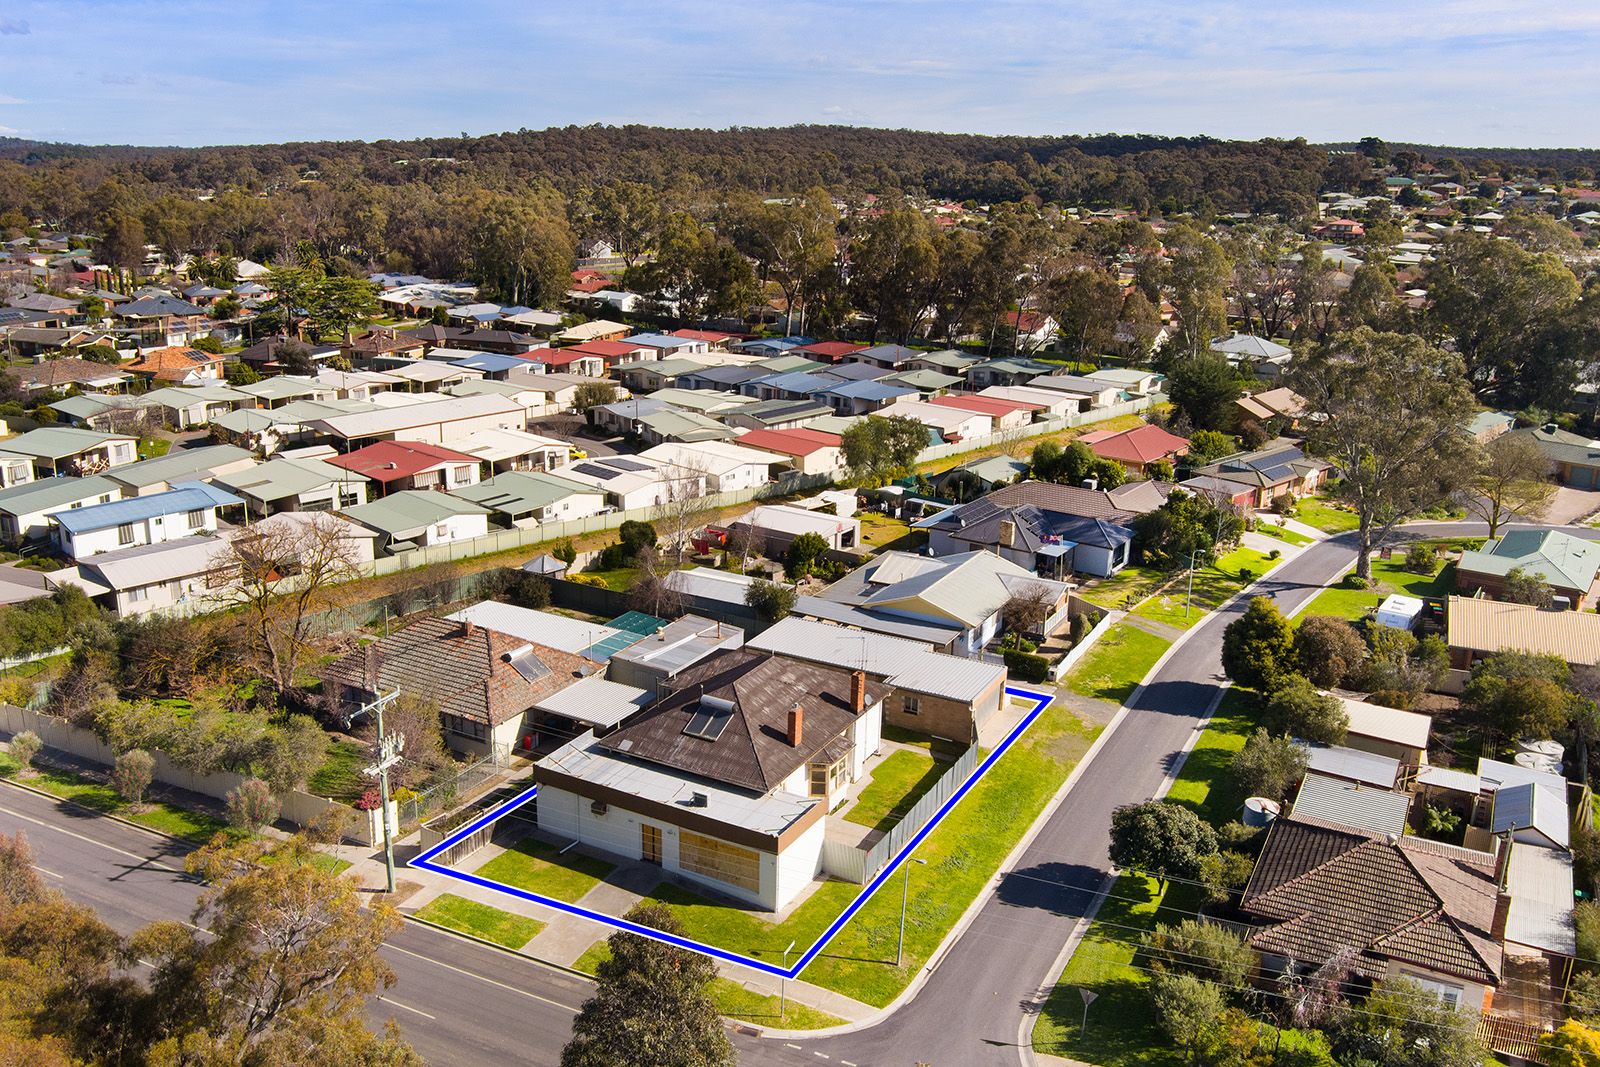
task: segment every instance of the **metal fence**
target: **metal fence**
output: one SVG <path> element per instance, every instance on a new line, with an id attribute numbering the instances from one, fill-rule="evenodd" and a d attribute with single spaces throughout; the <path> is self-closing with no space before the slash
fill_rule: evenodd
<path id="1" fill-rule="evenodd" d="M 920 798 L 908 813 L 875 844 L 865 849 L 831 841 L 824 841 L 822 860 L 824 872 L 832 877 L 857 884 L 864 884 L 877 874 L 889 861 L 932 817 L 968 778 L 976 768 L 979 750 L 975 744 L 966 748 L 929 791 Z"/>
<path id="2" fill-rule="evenodd" d="M 398 819 L 403 832 L 407 832 L 425 820 L 449 811 L 476 798 L 480 793 L 499 783 L 512 760 L 509 746 L 495 745 L 492 751 L 473 763 L 454 768 L 424 790 L 397 799 Z"/>

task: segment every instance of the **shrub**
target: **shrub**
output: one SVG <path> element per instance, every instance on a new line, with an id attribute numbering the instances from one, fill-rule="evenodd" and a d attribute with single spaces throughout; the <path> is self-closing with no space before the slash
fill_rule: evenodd
<path id="1" fill-rule="evenodd" d="M 1268 559 L 1275 561 L 1280 559 L 1282 555 L 1282 550 L 1275 548 L 1268 553 Z"/>
<path id="2" fill-rule="evenodd" d="M 1246 887 L 1254 870 L 1254 859 L 1247 855 L 1225 849 L 1202 859 L 1200 881 L 1204 885 L 1208 902 L 1214 904 L 1225 904 Z"/>
<path id="3" fill-rule="evenodd" d="M 579 573 L 581 574 L 569 575 L 567 580 L 579 584 L 604 588 L 608 588 L 606 581 L 602 578 L 596 575 Z"/>
<path id="4" fill-rule="evenodd" d="M 786 571 L 792 582 L 811 574 L 815 565 L 828 550 L 827 542 L 819 534 L 808 532 L 795 537 L 790 544 L 785 561 Z"/>
<path id="5" fill-rule="evenodd" d="M 1342 744 L 1349 726 L 1349 719 L 1339 698 L 1319 692 L 1303 675 L 1292 674 L 1279 681 L 1269 692 L 1265 707 L 1266 719 L 1273 729 L 1305 741 L 1333 744 Z"/>
<path id="6" fill-rule="evenodd" d="M 1278 678 L 1287 672 L 1293 661 L 1293 629 L 1272 601 L 1263 597 L 1254 597 L 1242 616 L 1228 625 L 1224 632 L 1222 659 L 1224 669 L 1230 679 L 1246 687 L 1262 690 L 1272 687 Z"/>
<path id="7" fill-rule="evenodd" d="M 13 736 L 9 748 L 11 754 L 18 762 L 24 771 L 29 770 L 34 759 L 42 747 L 42 741 L 35 732 L 29 730 L 20 732 Z"/>
<path id="8" fill-rule="evenodd" d="M 1406 560 L 1406 569 L 1419 573 L 1429 574 L 1433 573 L 1437 566 L 1437 557 L 1433 546 L 1418 542 L 1411 544 L 1407 551 Z"/>
<path id="9" fill-rule="evenodd" d="M 1225 988 L 1236 989 L 1244 986 L 1255 968 L 1254 952 L 1239 935 L 1224 927 L 1204 920 L 1186 919 L 1172 925 L 1159 922 L 1143 940 L 1151 969 L 1159 974 L 1186 974 L 1218 983 Z"/>
<path id="10" fill-rule="evenodd" d="M 1044 657 L 1017 649 L 1008 649 L 1003 653 L 1005 664 L 1012 675 L 1024 681 L 1033 682 L 1043 682 L 1047 679 L 1049 671 L 1049 661 Z"/>
<path id="11" fill-rule="evenodd" d="M 1371 584 L 1368 580 L 1352 572 L 1344 577 L 1340 583 L 1344 588 L 1358 590 L 1369 588 Z"/>
<path id="12" fill-rule="evenodd" d="M 1231 768 L 1235 778 L 1247 795 L 1266 797 L 1275 800 L 1284 800 L 1304 775 L 1308 764 L 1306 750 L 1287 737 L 1273 737 L 1264 729 L 1258 729 L 1234 757 Z"/>
<path id="13" fill-rule="evenodd" d="M 137 748 L 126 751 L 117 757 L 110 778 L 113 788 L 131 805 L 137 807 L 142 803 L 143 796 L 153 780 L 154 759 L 147 751 Z"/>
<path id="14" fill-rule="evenodd" d="M 1355 628 L 1342 618 L 1331 616 L 1312 616 L 1301 621 L 1295 632 L 1294 643 L 1295 660 L 1300 672 L 1322 689 L 1344 686 L 1359 677 L 1368 656 L 1367 646 Z"/>
<path id="15" fill-rule="evenodd" d="M 1083 640 L 1088 634 L 1095 624 L 1095 620 L 1090 613 L 1080 612 L 1070 616 L 1069 625 L 1069 633 L 1071 641 L 1075 645 Z"/>
<path id="16" fill-rule="evenodd" d="M 551 555 L 570 566 L 575 562 L 577 554 L 576 548 L 572 538 L 568 536 L 551 549 Z"/>
<path id="17" fill-rule="evenodd" d="M 231 825 L 238 829 L 255 832 L 277 820 L 280 807 L 279 802 L 266 782 L 258 778 L 251 778 L 241 783 L 238 787 L 227 794 L 226 801 L 228 820 Z"/>
<path id="18" fill-rule="evenodd" d="M 746 604 L 750 607 L 765 621 L 776 622 L 786 617 L 793 609 L 796 599 L 796 592 L 794 587 L 763 580 L 758 580 L 751 583 L 746 589 Z"/>

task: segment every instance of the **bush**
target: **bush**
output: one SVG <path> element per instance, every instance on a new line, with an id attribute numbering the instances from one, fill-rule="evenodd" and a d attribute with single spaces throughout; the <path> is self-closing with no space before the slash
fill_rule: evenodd
<path id="1" fill-rule="evenodd" d="M 1246 985 L 1255 968 L 1255 953 L 1239 935 L 1227 928 L 1205 920 L 1185 919 L 1173 925 L 1158 923 L 1143 940 L 1151 969 L 1159 974 L 1186 974 L 1217 983 L 1227 989 L 1237 989 Z"/>
<path id="2" fill-rule="evenodd" d="M 1294 643 L 1295 660 L 1300 671 L 1318 687 L 1331 688 L 1347 685 L 1359 678 L 1368 657 L 1368 648 L 1358 632 L 1345 619 L 1332 616 L 1312 616 L 1301 621 L 1295 632 Z"/>
<path id="3" fill-rule="evenodd" d="M 1371 584 L 1368 580 L 1352 572 L 1344 577 L 1341 581 L 1341 586 L 1347 589 L 1360 590 L 1369 588 Z"/>
<path id="4" fill-rule="evenodd" d="M 279 802 L 266 782 L 258 778 L 250 778 L 226 795 L 226 805 L 229 824 L 236 828 L 254 833 L 276 821 L 280 808 Z"/>
<path id="5" fill-rule="evenodd" d="M 608 588 L 606 581 L 598 576 L 590 574 L 579 573 L 574 575 L 569 575 L 567 580 L 577 584 L 592 586 L 603 588 Z"/>
<path id="6" fill-rule="evenodd" d="M 1265 718 L 1272 729 L 1305 741 L 1337 745 L 1344 741 L 1349 725 L 1348 715 L 1337 697 L 1321 693 L 1303 675 L 1293 674 L 1281 680 L 1268 694 L 1265 706 Z"/>
<path id="7" fill-rule="evenodd" d="M 776 622 L 788 616 L 793 609 L 796 599 L 796 592 L 793 587 L 763 580 L 757 580 L 748 585 L 746 593 L 746 604 L 750 607 L 766 622 Z"/>
<path id="8" fill-rule="evenodd" d="M 1003 654 L 1005 663 L 1010 673 L 1018 679 L 1029 682 L 1043 682 L 1048 678 L 1050 663 L 1045 657 L 1015 649 L 1007 649 Z"/>
<path id="9" fill-rule="evenodd" d="M 1070 616 L 1069 625 L 1069 636 L 1074 645 L 1079 643 L 1085 638 L 1096 623 L 1095 618 L 1089 612 L 1080 612 Z"/>
<path id="10" fill-rule="evenodd" d="M 137 807 L 142 803 L 143 796 L 153 780 L 154 759 L 146 750 L 134 748 L 117 756 L 110 778 L 113 788 L 131 805 Z"/>
<path id="11" fill-rule="evenodd" d="M 1217 905 L 1226 904 L 1247 886 L 1254 869 L 1254 859 L 1247 855 L 1227 850 L 1223 850 L 1204 858 L 1201 865 L 1200 881 L 1204 885 L 1208 902 Z"/>
<path id="12" fill-rule="evenodd" d="M 10 753 L 17 761 L 24 771 L 30 769 L 32 762 L 42 747 L 42 741 L 35 732 L 29 730 L 20 732 L 13 736 L 9 748 Z"/>
<path id="13" fill-rule="evenodd" d="M 1279 801 L 1285 800 L 1304 775 L 1308 764 L 1306 750 L 1285 736 L 1274 738 L 1264 729 L 1258 729 L 1233 758 L 1231 770 L 1240 787 L 1250 796 L 1260 796 Z"/>
<path id="14" fill-rule="evenodd" d="M 1411 544 L 1407 551 L 1406 558 L 1406 568 L 1416 573 L 1431 574 L 1437 569 L 1437 557 L 1433 546 L 1418 542 Z"/>
<path id="15" fill-rule="evenodd" d="M 825 539 L 815 533 L 807 532 L 795 537 L 790 544 L 785 561 L 786 572 L 791 581 L 796 581 L 812 573 L 814 566 L 828 550 L 828 545 Z"/>
<path id="16" fill-rule="evenodd" d="M 555 558 L 570 566 L 576 561 L 577 551 L 572 537 L 567 537 L 552 548 L 551 555 Z"/>
<path id="17" fill-rule="evenodd" d="M 1222 663 L 1227 676 L 1240 685 L 1259 690 L 1271 688 L 1279 677 L 1287 673 L 1293 662 L 1293 629 L 1272 601 L 1262 596 L 1251 599 L 1245 613 L 1228 625 L 1224 632 Z"/>

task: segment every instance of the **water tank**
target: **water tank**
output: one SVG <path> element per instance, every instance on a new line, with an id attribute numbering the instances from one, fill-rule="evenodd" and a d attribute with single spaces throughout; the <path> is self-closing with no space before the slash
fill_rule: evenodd
<path id="1" fill-rule="evenodd" d="M 1277 801 L 1263 797 L 1250 797 L 1245 802 L 1242 820 L 1244 825 L 1252 827 L 1266 827 L 1280 815 L 1281 807 Z"/>

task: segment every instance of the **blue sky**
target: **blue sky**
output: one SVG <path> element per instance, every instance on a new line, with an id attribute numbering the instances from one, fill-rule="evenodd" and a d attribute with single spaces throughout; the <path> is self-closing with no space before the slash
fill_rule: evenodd
<path id="1" fill-rule="evenodd" d="M 1509 5 L 1500 0 L 1250 0 L 1014 2 L 983 0 L 796 0 L 738 3 L 719 0 L 386 0 L 7 0 L 0 8 L 0 133 L 84 143 L 199 144 L 447 135 L 590 123 L 717 127 L 828 123 L 986 133 L 1137 132 L 1347 140 L 1373 133 L 1393 140 L 1500 146 L 1600 146 L 1600 108 L 1595 107 L 1600 4 L 1585 0 Z"/>

